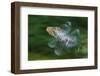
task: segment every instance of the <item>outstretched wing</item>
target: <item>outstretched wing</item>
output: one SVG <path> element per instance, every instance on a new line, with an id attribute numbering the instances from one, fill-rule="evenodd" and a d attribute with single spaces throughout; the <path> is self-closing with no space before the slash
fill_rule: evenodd
<path id="1" fill-rule="evenodd" d="M 48 46 L 51 48 L 55 48 L 56 46 L 56 39 L 52 38 L 51 38 L 48 43 Z"/>

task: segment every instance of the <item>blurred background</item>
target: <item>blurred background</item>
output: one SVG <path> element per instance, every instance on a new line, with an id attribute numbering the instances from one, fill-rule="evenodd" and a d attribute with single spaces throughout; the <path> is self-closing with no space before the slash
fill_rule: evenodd
<path id="1" fill-rule="evenodd" d="M 86 58 L 87 56 L 87 51 L 88 53 L 87 46 L 88 48 L 87 44 L 87 40 L 88 34 L 87 35 L 88 27 L 87 29 L 88 18 L 86 17 L 73 17 L 69 16 L 71 17 L 67 16 L 69 17 L 65 16 L 67 17 L 63 16 L 52 16 L 36 15 L 28 15 L 28 60 L 46 60 L 50 59 L 48 60 L 53 59 L 69 59 L 82 58 Z M 53 36 L 50 36 L 46 30 L 47 27 L 61 27 L 62 29 L 63 25 L 64 24 L 68 21 L 70 21 L 72 26 L 71 28 L 74 29 L 78 28 L 80 31 L 80 37 L 81 42 L 78 48 L 74 47 L 76 48 L 70 49 L 65 49 L 70 51 L 66 51 L 64 55 L 59 56 L 55 55 L 54 50 L 53 48 L 48 47 L 48 43 L 49 41 L 52 37 Z"/>

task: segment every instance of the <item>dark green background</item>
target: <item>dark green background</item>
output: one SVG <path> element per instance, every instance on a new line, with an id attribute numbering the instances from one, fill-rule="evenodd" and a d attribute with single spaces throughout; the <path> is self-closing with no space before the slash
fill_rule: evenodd
<path id="1" fill-rule="evenodd" d="M 35 15 L 28 15 L 28 60 L 44 60 L 59 59 L 67 59 L 82 58 L 86 58 L 87 56 L 87 39 L 88 35 L 87 32 L 88 30 L 87 31 L 88 27 L 87 29 L 88 18 L 86 17 L 73 17 L 69 16 L 71 17 L 67 16 L 66 17 L 62 16 L 51 16 Z M 46 28 L 49 26 L 53 26 L 64 27 L 62 26 L 65 22 L 69 21 L 72 23 L 72 27 L 73 29 L 76 28 L 80 29 L 81 37 L 80 49 L 78 51 L 75 47 L 74 49 L 74 53 L 73 51 L 69 53 L 67 53 L 62 56 L 58 56 L 54 54 L 54 49 L 52 49 L 49 47 L 48 46 L 48 42 L 51 37 L 52 39 L 52 36 L 51 36 L 47 33 Z"/>

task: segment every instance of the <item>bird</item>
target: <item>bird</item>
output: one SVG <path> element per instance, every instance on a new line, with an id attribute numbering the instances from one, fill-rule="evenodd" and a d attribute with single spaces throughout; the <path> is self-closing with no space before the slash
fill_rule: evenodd
<path id="1" fill-rule="evenodd" d="M 79 47 L 78 46 L 80 43 L 80 30 L 78 28 L 72 29 L 72 23 L 69 21 L 68 21 L 62 25 L 64 27 L 53 26 L 55 27 L 49 26 L 47 27 L 46 30 L 51 37 L 52 37 L 48 43 L 48 45 L 49 47 L 54 49 L 54 53 L 58 56 L 60 56 L 64 53 L 66 53 L 66 51 L 69 51 L 67 50 L 75 47 Z"/>

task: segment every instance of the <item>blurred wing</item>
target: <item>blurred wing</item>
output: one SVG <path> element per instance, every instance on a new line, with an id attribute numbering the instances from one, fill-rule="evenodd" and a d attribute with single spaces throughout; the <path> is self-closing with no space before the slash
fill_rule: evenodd
<path id="1" fill-rule="evenodd" d="M 55 49 L 54 52 L 57 56 L 60 56 L 62 53 L 62 51 L 57 49 Z"/>
<path id="2" fill-rule="evenodd" d="M 69 22 L 67 22 L 63 25 L 63 29 L 67 32 L 65 33 L 69 33 L 71 30 L 71 22 L 67 21 Z"/>
<path id="3" fill-rule="evenodd" d="M 50 39 L 48 43 L 48 46 L 51 48 L 55 48 L 56 44 L 56 40 L 54 39 Z"/>
<path id="4" fill-rule="evenodd" d="M 73 47 L 77 46 L 80 42 L 80 33 L 79 29 L 74 30 L 71 34 L 71 39 L 68 43 L 68 47 Z"/>
<path id="5" fill-rule="evenodd" d="M 70 33 L 72 34 L 70 35 L 75 36 L 80 36 L 80 30 L 78 29 L 76 29 Z"/>

